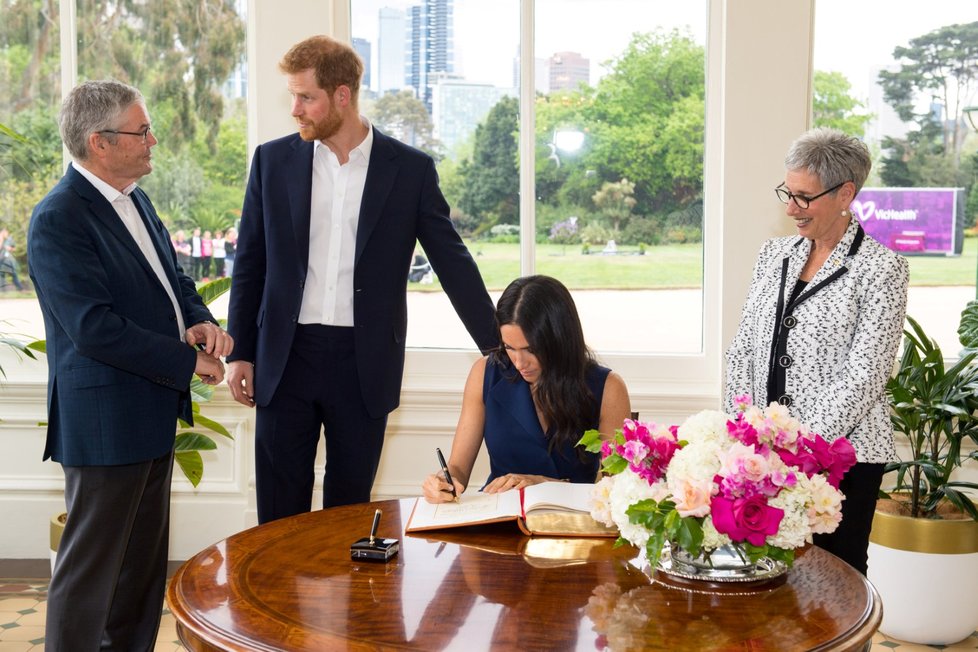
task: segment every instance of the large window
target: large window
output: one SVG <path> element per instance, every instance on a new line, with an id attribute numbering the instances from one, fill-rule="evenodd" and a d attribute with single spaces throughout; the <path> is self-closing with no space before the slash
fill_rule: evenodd
<path id="1" fill-rule="evenodd" d="M 209 252 L 220 251 L 219 245 L 240 215 L 247 168 L 244 2 L 217 1 L 116 3 L 99 0 L 77 0 L 75 25 L 61 25 L 57 0 L 5 0 L 1 6 L 0 37 L 0 122 L 12 130 L 0 135 L 0 229 L 10 230 L 22 281 L 26 278 L 25 233 L 32 208 L 59 178 L 62 170 L 62 148 L 56 118 L 63 94 L 62 80 L 116 79 L 137 86 L 145 97 L 158 144 L 154 149 L 154 172 L 141 180 L 172 235 L 185 233 L 188 241 L 196 228 L 202 237 L 216 241 Z M 225 271 L 224 259 L 197 260 L 180 255 L 187 272 L 199 279 L 220 277 Z M 74 32 L 74 52 L 61 52 L 62 28 Z M 19 330 L 30 329 L 33 336 L 42 337 L 40 320 L 28 320 Z"/>
<path id="2" fill-rule="evenodd" d="M 815 125 L 833 126 L 863 138 L 874 154 L 874 169 L 852 211 L 875 239 L 908 257 L 911 271 L 908 311 L 942 347 L 945 354 L 953 357 L 959 349 L 956 332 L 959 314 L 968 300 L 974 299 L 978 244 L 974 229 L 978 211 L 978 137 L 965 115 L 965 108 L 978 103 L 978 6 L 970 0 L 859 2 L 817 0 L 815 13 L 813 121 Z"/>
<path id="3" fill-rule="evenodd" d="M 244 2 L 235 3 L 222 0 L 197 0 L 190 2 L 153 2 L 125 4 L 88 0 L 79 2 L 77 17 L 78 79 L 116 78 L 138 87 L 146 98 L 158 144 L 154 150 L 154 172 L 140 181 L 178 242 L 177 250 L 186 271 L 200 281 L 225 275 L 225 260 L 220 258 L 228 230 L 235 227 L 242 206 L 247 164 L 245 86 L 242 82 L 245 46 Z M 187 255 L 188 245 L 197 229 L 203 242 L 198 259 Z"/>
<path id="4" fill-rule="evenodd" d="M 26 240 L 27 218 L 34 206 L 60 177 L 62 148 L 55 117 L 61 102 L 60 29 L 59 3 L 55 0 L 15 1 L 3 0 L 0 4 L 0 98 L 0 236 L 0 246 L 7 245 L 0 253 L 0 296 L 29 296 L 26 261 Z M 37 332 L 25 333 L 42 325 L 18 320 L 17 311 L 0 309 L 0 331 L 16 331 L 31 335 L 41 335 Z"/>
<path id="5" fill-rule="evenodd" d="M 367 63 L 363 109 L 377 127 L 434 155 L 457 228 L 463 234 L 494 297 L 520 273 L 538 272 L 558 277 L 573 290 L 590 344 L 600 351 L 690 353 L 702 351 L 703 221 L 703 175 L 706 3 L 650 2 L 646 0 L 536 0 L 533 37 L 521 43 L 520 22 L 527 3 L 511 0 L 489 3 L 478 0 L 351 0 L 353 43 Z M 473 347 L 431 275 L 411 285 L 408 344 L 423 347 Z M 532 170 L 534 204 L 521 203 L 521 167 Z M 520 161 L 520 138 L 533 142 L 534 161 Z M 534 88 L 521 87 L 521 73 L 533 70 Z M 520 130 L 535 123 L 531 137 Z M 629 305 L 626 329 L 622 310 Z"/>

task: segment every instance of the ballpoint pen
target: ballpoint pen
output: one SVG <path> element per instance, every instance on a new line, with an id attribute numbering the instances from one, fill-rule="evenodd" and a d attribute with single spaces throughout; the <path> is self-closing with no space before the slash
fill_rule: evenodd
<path id="1" fill-rule="evenodd" d="M 444 457 L 439 447 L 436 451 L 439 463 L 447 482 L 450 486 L 454 502 L 459 502 L 459 500 L 454 484 Z"/>
<path id="2" fill-rule="evenodd" d="M 369 544 L 374 546 L 376 532 L 378 528 L 382 512 L 379 508 L 375 512 L 369 536 Z"/>

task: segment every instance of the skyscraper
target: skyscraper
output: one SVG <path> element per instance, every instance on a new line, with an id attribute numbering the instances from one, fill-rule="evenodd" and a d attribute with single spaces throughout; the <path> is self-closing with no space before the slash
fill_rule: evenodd
<path id="1" fill-rule="evenodd" d="M 379 9 L 377 56 L 378 61 L 376 90 L 380 96 L 387 92 L 400 90 L 406 86 L 405 80 L 406 26 L 404 12 L 398 9 L 387 7 Z"/>
<path id="2" fill-rule="evenodd" d="M 371 58 L 371 42 L 362 38 L 352 37 L 352 46 L 363 61 L 364 65 L 364 75 L 361 83 L 362 87 L 372 89 L 371 82 L 371 67 L 372 63 Z"/>
<path id="3" fill-rule="evenodd" d="M 406 69 L 406 82 L 414 88 L 417 96 L 431 112 L 432 108 L 433 76 L 439 73 L 454 73 L 453 0 L 424 0 L 423 4 L 410 7 L 407 12 L 407 33 L 408 37 Z"/>
<path id="4" fill-rule="evenodd" d="M 577 90 L 581 83 L 590 83 L 590 61 L 577 52 L 558 52 L 551 56 L 549 63 L 550 92 L 561 90 Z"/>

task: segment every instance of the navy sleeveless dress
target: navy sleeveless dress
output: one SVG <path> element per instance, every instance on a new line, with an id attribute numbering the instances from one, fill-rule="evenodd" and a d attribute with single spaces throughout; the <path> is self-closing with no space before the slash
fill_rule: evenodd
<path id="1" fill-rule="evenodd" d="M 485 407 L 484 439 L 489 455 L 491 472 L 486 484 L 498 477 L 509 473 L 532 474 L 579 483 L 594 483 L 600 462 L 600 454 L 585 453 L 584 461 L 573 445 L 577 440 L 548 451 L 549 442 L 538 420 L 529 385 L 516 371 L 508 361 L 501 365 L 489 358 L 486 365 L 483 387 L 483 399 Z M 604 386 L 610 369 L 596 365 L 586 374 L 586 383 L 594 398 L 591 407 L 592 418 L 585 429 L 598 428 Z"/>

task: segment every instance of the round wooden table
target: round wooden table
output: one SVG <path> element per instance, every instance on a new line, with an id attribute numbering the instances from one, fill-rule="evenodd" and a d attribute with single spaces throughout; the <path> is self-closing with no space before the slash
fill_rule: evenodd
<path id="1" fill-rule="evenodd" d="M 403 529 L 414 503 L 414 499 L 354 505 L 303 514 L 246 530 L 206 549 L 179 567 L 166 594 L 183 644 L 191 650 L 367 650 L 390 649 L 449 650 L 753 650 L 858 650 L 866 648 L 882 617 L 879 596 L 862 576 L 833 556 L 813 546 L 801 551 L 784 584 L 767 590 L 714 591 L 709 587 L 678 587 L 650 578 L 637 551 L 629 546 L 614 548 L 611 539 L 557 539 L 524 537 L 513 523 L 405 535 Z M 384 510 L 377 536 L 401 539 L 400 553 L 388 563 L 351 562 L 349 544 L 367 534 L 376 508 Z"/>

